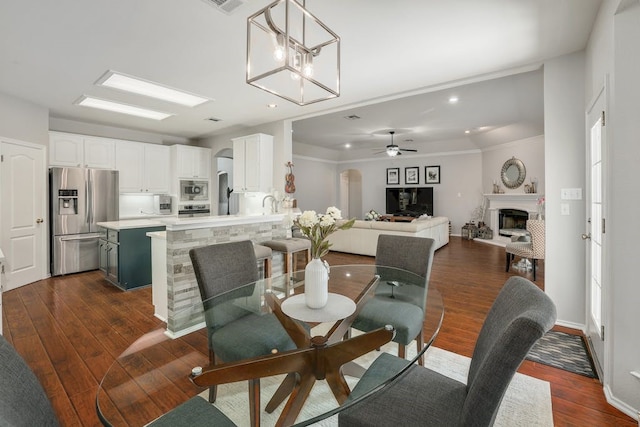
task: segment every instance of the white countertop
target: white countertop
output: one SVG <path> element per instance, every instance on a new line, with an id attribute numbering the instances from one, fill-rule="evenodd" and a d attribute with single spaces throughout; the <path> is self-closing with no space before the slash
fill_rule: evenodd
<path id="1" fill-rule="evenodd" d="M 159 220 L 166 228 L 169 231 L 175 231 L 191 229 L 219 227 L 267 222 L 284 221 L 289 214 L 281 213 L 275 214 L 235 215 L 210 216 L 206 217 L 178 218 L 168 218 Z"/>
<path id="2" fill-rule="evenodd" d="M 108 229 L 116 230 L 141 228 L 154 227 L 164 226 L 165 224 L 159 220 L 155 219 L 130 219 L 128 220 L 115 221 L 105 222 L 98 222 L 97 225 Z"/>
<path id="3" fill-rule="evenodd" d="M 296 216 L 300 214 L 299 209 L 291 209 L 284 212 L 273 214 L 230 215 L 226 215 L 198 217 L 179 218 L 175 216 L 169 216 L 153 218 L 127 219 L 118 221 L 102 222 L 98 222 L 97 225 L 106 228 L 116 230 L 151 227 L 162 226 L 166 226 L 166 229 L 172 231 L 234 225 L 251 224 L 266 222 L 283 221 L 289 216 Z"/>
<path id="4" fill-rule="evenodd" d="M 166 240 L 166 231 L 157 231 L 153 232 L 147 232 L 146 235 L 147 237 L 154 238 L 162 240 Z"/>

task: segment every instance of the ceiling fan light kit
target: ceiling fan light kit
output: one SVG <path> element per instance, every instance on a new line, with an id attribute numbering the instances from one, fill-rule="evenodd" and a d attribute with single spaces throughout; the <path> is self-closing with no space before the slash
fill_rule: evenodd
<path id="1" fill-rule="evenodd" d="M 247 51 L 246 82 L 254 86 L 301 106 L 338 97 L 340 93 L 340 38 L 329 28 L 305 8 L 305 1 L 289 0 L 277 0 L 247 18 Z"/>
<path id="2" fill-rule="evenodd" d="M 419 150 L 415 149 L 404 149 L 399 147 L 398 145 L 394 144 L 393 139 L 395 132 L 396 131 L 390 131 L 389 133 L 391 136 L 391 144 L 387 145 L 385 149 L 381 151 L 374 153 L 375 154 L 385 153 L 390 157 L 394 157 L 402 154 L 402 151 L 409 152 L 416 152 Z"/>

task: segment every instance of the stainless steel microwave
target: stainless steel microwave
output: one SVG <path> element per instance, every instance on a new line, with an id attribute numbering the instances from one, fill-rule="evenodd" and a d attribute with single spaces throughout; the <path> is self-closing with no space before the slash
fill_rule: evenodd
<path id="1" fill-rule="evenodd" d="M 183 201 L 206 201 L 209 199 L 208 188 L 208 181 L 180 180 L 180 200 Z"/>

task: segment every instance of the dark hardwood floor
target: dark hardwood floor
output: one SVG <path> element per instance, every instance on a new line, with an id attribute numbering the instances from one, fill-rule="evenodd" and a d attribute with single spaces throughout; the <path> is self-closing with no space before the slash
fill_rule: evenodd
<path id="1" fill-rule="evenodd" d="M 99 382 L 115 358 L 142 334 L 162 323 L 153 316 L 150 288 L 123 292 L 106 282 L 98 271 L 43 280 L 3 294 L 3 316 L 4 334 L 31 366 L 40 380 L 63 426 L 100 426 L 95 409 L 95 397 Z M 442 293 L 445 309 L 443 325 L 434 345 L 469 357 L 485 315 L 506 279 L 517 272 L 504 273 L 504 249 L 493 245 L 452 237 L 450 243 L 436 252 L 430 283 Z M 635 421 L 606 403 L 601 384 L 596 380 L 526 360 L 519 371 L 550 382 L 555 426 L 638 426 Z M 331 252 L 326 259 L 333 265 L 373 262 L 374 258 Z M 544 264 L 540 263 L 537 284 L 544 289 Z M 580 332 L 564 328 L 557 328 L 572 333 Z"/>

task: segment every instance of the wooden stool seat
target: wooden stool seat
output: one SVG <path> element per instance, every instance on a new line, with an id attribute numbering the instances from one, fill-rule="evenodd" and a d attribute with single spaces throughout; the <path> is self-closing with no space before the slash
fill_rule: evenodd
<path id="1" fill-rule="evenodd" d="M 281 252 L 285 255 L 284 272 L 286 274 L 295 271 L 294 264 L 294 256 L 296 253 L 304 251 L 305 255 L 305 266 L 311 259 L 311 240 L 304 238 L 290 238 L 286 239 L 279 239 L 263 242 L 261 244 L 270 248 L 275 251 Z"/>
<path id="2" fill-rule="evenodd" d="M 257 262 L 264 262 L 264 277 L 267 278 L 271 277 L 272 271 L 272 249 L 269 247 L 257 244 L 254 244 L 254 250 Z"/>

